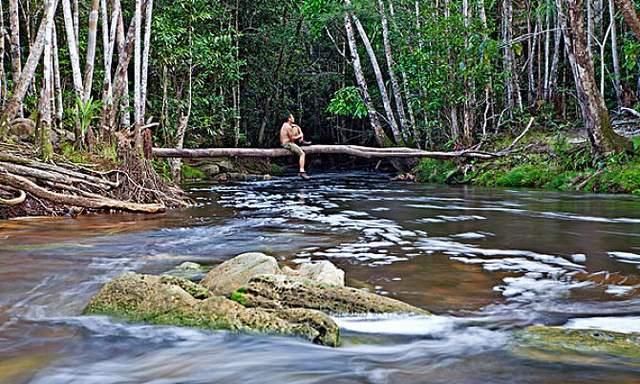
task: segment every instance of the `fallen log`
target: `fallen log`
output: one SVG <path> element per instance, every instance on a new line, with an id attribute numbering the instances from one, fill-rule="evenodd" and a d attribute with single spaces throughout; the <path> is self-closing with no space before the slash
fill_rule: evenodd
<path id="1" fill-rule="evenodd" d="M 403 147 L 376 148 L 350 145 L 313 145 L 302 147 L 306 154 L 339 154 L 360 157 L 369 159 L 392 158 L 425 158 L 447 159 L 460 158 L 491 159 L 502 156 L 501 154 L 491 153 L 474 150 L 464 150 L 448 152 L 436 151 L 427 151 Z M 288 150 L 281 148 L 217 148 L 195 149 L 157 148 L 153 148 L 153 155 L 157 158 L 204 158 L 227 157 L 283 157 L 293 155 Z"/>
<path id="2" fill-rule="evenodd" d="M 165 211 L 165 206 L 161 204 L 141 204 L 118 200 L 104 197 L 100 198 L 96 197 L 85 197 L 55 192 L 51 191 L 36 184 L 23 176 L 15 175 L 5 171 L 0 171 L 0 183 L 31 194 L 36 197 L 67 206 L 74 206 L 92 209 L 111 210 L 119 210 L 140 213 L 159 213 Z"/>

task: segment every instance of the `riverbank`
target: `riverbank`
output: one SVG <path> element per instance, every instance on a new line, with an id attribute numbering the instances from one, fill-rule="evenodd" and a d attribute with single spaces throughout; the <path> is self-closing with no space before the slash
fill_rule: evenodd
<path id="1" fill-rule="evenodd" d="M 524 149 L 509 156 L 487 162 L 458 163 L 451 161 L 440 161 L 429 159 L 422 160 L 415 169 L 418 181 L 428 183 L 455 184 L 466 184 L 493 187 L 537 188 L 561 191 L 578 191 L 602 193 L 623 193 L 640 195 L 640 137 L 633 138 L 633 153 L 612 155 L 607 157 L 597 157 L 591 151 L 587 142 L 576 140 L 564 135 L 532 134 L 519 143 Z M 514 140 L 510 137 L 503 137 L 487 144 L 484 149 L 490 152 L 505 148 Z"/>

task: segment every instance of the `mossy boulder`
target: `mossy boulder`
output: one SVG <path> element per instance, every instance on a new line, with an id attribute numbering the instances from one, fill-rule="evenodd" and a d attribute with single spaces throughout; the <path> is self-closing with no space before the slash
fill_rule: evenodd
<path id="1" fill-rule="evenodd" d="M 640 363 L 640 333 L 623 333 L 593 329 L 571 329 L 560 327 L 538 326 L 530 326 L 515 334 L 515 344 L 520 349 L 530 349 L 539 351 L 560 353 L 564 355 L 575 353 L 582 355 L 607 355 L 632 360 Z"/>
<path id="2" fill-rule="evenodd" d="M 242 332 L 255 332 L 302 337 L 322 345 L 337 346 L 339 342 L 339 329 L 333 320 L 321 312 L 310 310 L 296 315 L 281 311 L 266 310 L 257 308 L 247 308 L 236 302 L 220 296 L 212 296 L 207 289 L 185 279 L 166 276 L 157 276 L 127 273 L 107 283 L 85 308 L 84 314 L 95 314 L 108 315 L 132 321 L 167 325 L 186 326 L 207 329 L 218 329 Z"/>
<path id="3" fill-rule="evenodd" d="M 403 313 L 428 314 L 428 312 L 400 301 L 354 288 L 336 286 L 282 275 L 261 275 L 251 279 L 247 285 L 235 293 L 247 307 L 253 307 L 279 309 L 296 308 L 305 308 L 318 310 L 334 314 L 390 313 Z"/>

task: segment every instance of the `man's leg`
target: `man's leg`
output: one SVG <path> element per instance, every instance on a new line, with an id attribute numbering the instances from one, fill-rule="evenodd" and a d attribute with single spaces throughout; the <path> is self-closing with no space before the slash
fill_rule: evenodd
<path id="1" fill-rule="evenodd" d="M 302 153 L 299 157 L 299 163 L 300 171 L 301 173 L 305 173 L 305 154 L 303 151 Z"/>
<path id="2" fill-rule="evenodd" d="M 295 154 L 299 157 L 299 175 L 306 180 L 310 178 L 305 171 L 305 163 L 306 155 L 302 149 L 298 145 L 294 143 L 288 143 L 283 145 L 284 148 Z"/>

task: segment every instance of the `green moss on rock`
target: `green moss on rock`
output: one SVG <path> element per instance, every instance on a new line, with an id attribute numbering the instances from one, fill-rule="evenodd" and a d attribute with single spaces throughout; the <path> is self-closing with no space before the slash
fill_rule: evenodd
<path id="1" fill-rule="evenodd" d="M 516 343 L 518 347 L 532 348 L 546 351 L 563 353 L 572 352 L 582 354 L 604 354 L 629 359 L 640 362 L 640 334 L 634 333 L 629 334 L 593 329 L 569 329 L 560 327 L 532 326 L 521 331 L 516 334 Z"/>

